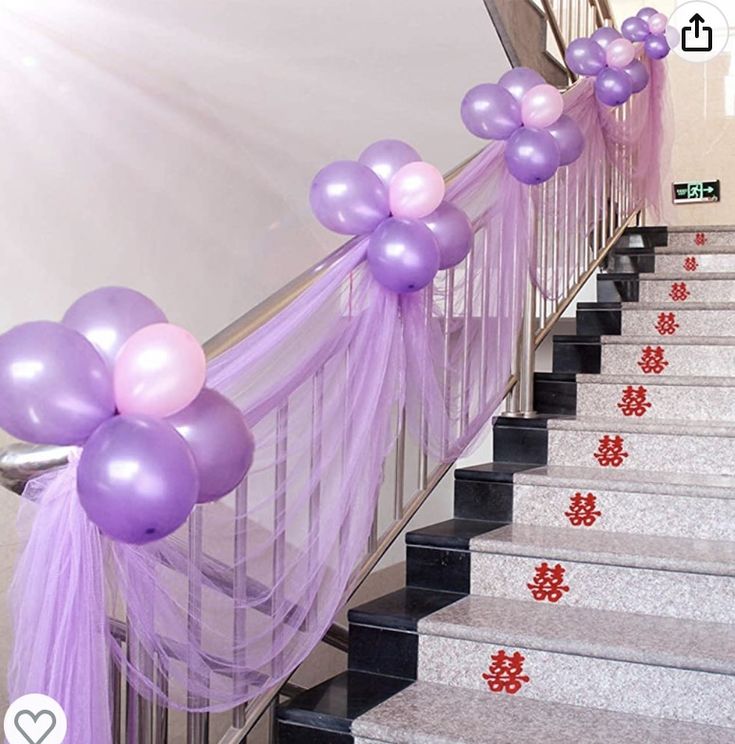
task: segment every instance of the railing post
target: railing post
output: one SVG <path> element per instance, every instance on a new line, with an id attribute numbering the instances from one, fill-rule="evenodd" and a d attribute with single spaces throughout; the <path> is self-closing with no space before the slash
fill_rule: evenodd
<path id="1" fill-rule="evenodd" d="M 530 418 L 536 415 L 534 408 L 534 383 L 536 346 L 535 342 L 536 334 L 536 289 L 530 275 L 527 282 L 522 325 L 521 338 L 519 352 L 518 381 L 519 395 L 519 411 L 517 415 L 526 418 Z"/>

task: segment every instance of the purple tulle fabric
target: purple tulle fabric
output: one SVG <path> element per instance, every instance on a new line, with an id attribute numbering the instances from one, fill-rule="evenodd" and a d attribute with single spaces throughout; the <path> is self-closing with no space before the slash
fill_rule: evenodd
<path id="1" fill-rule="evenodd" d="M 527 253 L 537 230 L 533 216 L 542 192 L 517 183 L 505 170 L 502 143 L 492 143 L 449 184 L 447 198 L 467 211 L 477 230 L 475 246 L 463 265 L 439 275 L 432 288 L 402 297 L 386 291 L 373 280 L 364 262 L 367 239 L 357 240 L 345 255 L 278 315 L 210 364 L 208 384 L 231 398 L 244 413 L 256 439 L 255 463 L 244 485 L 222 501 L 197 507 L 187 526 L 168 539 L 143 547 L 110 543 L 86 519 L 75 492 L 76 454 L 66 468 L 30 482 L 21 520 L 32 523 L 12 587 L 15 644 L 10 672 L 11 699 L 27 692 L 45 692 L 59 700 L 69 716 L 69 740 L 77 744 L 110 744 L 107 677 L 110 657 L 122 668 L 135 690 L 160 704 L 195 712 L 231 709 L 283 681 L 319 642 L 343 603 L 351 579 L 365 554 L 387 461 L 392 460 L 400 426 L 431 464 L 450 462 L 473 445 L 502 399 L 511 370 L 529 267 L 543 293 L 558 296 L 569 279 L 568 247 L 557 246 L 556 276 Z M 658 205 L 666 93 L 664 65 L 654 62 L 651 85 L 637 100 L 625 125 L 595 101 L 592 81 L 583 81 L 566 94 L 566 111 L 578 121 L 588 141 L 582 159 L 556 176 L 587 201 L 582 175 L 605 160 L 617 168 L 621 149 L 633 154 L 635 204 Z M 121 645 L 107 626 L 108 615 L 126 622 L 129 647 Z M 589 211 L 589 231 L 600 216 Z"/>

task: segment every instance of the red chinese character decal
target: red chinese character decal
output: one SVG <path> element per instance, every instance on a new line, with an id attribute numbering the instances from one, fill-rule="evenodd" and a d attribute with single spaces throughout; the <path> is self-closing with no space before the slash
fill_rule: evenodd
<path id="1" fill-rule="evenodd" d="M 588 527 L 592 526 L 601 515 L 601 511 L 596 510 L 597 504 L 596 496 L 590 492 L 584 497 L 581 492 L 576 492 L 570 499 L 569 510 L 564 513 L 574 527 L 584 526 Z"/>
<path id="2" fill-rule="evenodd" d="M 617 405 L 624 415 L 628 417 L 633 416 L 642 417 L 652 405 L 647 399 L 647 389 L 641 385 L 637 388 L 629 386 L 623 390 L 622 399 Z"/>
<path id="3" fill-rule="evenodd" d="M 597 451 L 594 455 L 600 466 L 605 467 L 611 466 L 616 468 L 621 466 L 625 460 L 629 455 L 627 452 L 623 451 L 624 441 L 623 437 L 617 435 L 613 437 L 606 435 L 599 441 L 599 446 Z"/>
<path id="4" fill-rule="evenodd" d="M 491 655 L 491 662 L 488 673 L 483 673 L 482 677 L 486 681 L 491 692 L 497 693 L 504 692 L 511 694 L 515 694 L 520 690 L 524 683 L 528 683 L 530 679 L 528 675 L 523 674 L 523 669 L 525 658 L 518 650 L 510 657 L 505 650 L 501 649 L 497 654 Z"/>
<path id="5" fill-rule="evenodd" d="M 685 301 L 690 297 L 690 293 L 685 282 L 679 282 L 681 283 L 674 282 L 671 287 L 669 295 L 673 301 Z"/>
<path id="6" fill-rule="evenodd" d="M 706 234 L 702 232 L 698 232 L 695 236 L 694 241 L 697 246 L 701 246 L 705 245 L 708 241 Z"/>
<path id="7" fill-rule="evenodd" d="M 526 584 L 536 602 L 537 601 L 548 601 L 552 603 L 557 603 L 569 589 L 569 586 L 564 584 L 564 577 L 566 570 L 561 564 L 557 564 L 552 568 L 548 563 L 544 562 L 535 568 L 536 572 L 532 583 Z"/>
<path id="8" fill-rule="evenodd" d="M 683 267 L 685 271 L 692 272 L 696 271 L 698 268 L 698 263 L 696 257 L 690 256 L 684 259 Z"/>
<path id="9" fill-rule="evenodd" d="M 642 355 L 640 360 L 637 364 L 645 374 L 661 374 L 669 363 L 664 357 L 664 348 L 660 346 L 654 347 L 649 345 L 642 350 Z"/>
<path id="10" fill-rule="evenodd" d="M 656 329 L 660 335 L 674 335 L 680 326 L 676 321 L 676 317 L 675 313 L 663 313 L 663 312 L 658 315 L 658 320 L 655 326 Z"/>

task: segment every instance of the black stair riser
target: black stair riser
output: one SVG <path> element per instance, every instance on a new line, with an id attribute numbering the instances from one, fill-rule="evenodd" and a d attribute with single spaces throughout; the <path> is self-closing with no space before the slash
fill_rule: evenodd
<path id="1" fill-rule="evenodd" d="M 512 519 L 513 507 L 513 488 L 512 483 L 506 483 L 456 479 L 454 486 L 454 514 L 458 518 L 484 520 L 510 523 Z"/>
<path id="2" fill-rule="evenodd" d="M 599 337 L 587 336 L 555 336 L 553 346 L 553 368 L 555 372 L 599 374 L 601 370 L 601 345 Z"/>
<path id="3" fill-rule="evenodd" d="M 354 744 L 354 737 L 350 734 L 340 733 L 319 728 L 310 727 L 279 721 L 277 727 L 277 740 L 278 744 Z"/>
<path id="4" fill-rule="evenodd" d="M 622 331 L 622 308 L 620 303 L 579 303 L 576 316 L 576 331 L 578 335 L 587 336 L 620 335 Z"/>
<path id="5" fill-rule="evenodd" d="M 493 431 L 493 456 L 496 461 L 515 462 L 526 463 L 536 465 L 543 465 L 547 463 L 548 445 L 548 438 L 545 423 L 542 427 L 538 425 L 538 420 L 510 419 L 506 417 L 501 417 L 496 421 Z"/>
<path id="6" fill-rule="evenodd" d="M 604 271 L 614 273 L 640 273 L 653 272 L 655 269 L 655 253 L 646 249 L 632 249 L 623 249 L 614 251 L 609 254 L 604 264 Z"/>
<path id="7" fill-rule="evenodd" d="M 470 555 L 469 550 L 457 550 L 411 545 L 406 545 L 406 582 L 408 586 L 433 590 L 455 592 L 468 594 L 470 590 Z"/>
<path id="8" fill-rule="evenodd" d="M 351 623 L 349 631 L 349 644 L 348 667 L 351 671 L 358 671 L 405 679 L 413 681 L 417 678 L 418 652 L 418 632 L 370 626 Z"/>
<path id="9" fill-rule="evenodd" d="M 573 376 L 542 374 L 536 373 L 534 381 L 534 408 L 539 414 L 572 416 L 576 414 L 577 394 L 576 381 Z"/>
<path id="10" fill-rule="evenodd" d="M 639 299 L 639 279 L 638 274 L 614 273 L 597 274 L 597 298 L 599 302 L 637 302 Z"/>

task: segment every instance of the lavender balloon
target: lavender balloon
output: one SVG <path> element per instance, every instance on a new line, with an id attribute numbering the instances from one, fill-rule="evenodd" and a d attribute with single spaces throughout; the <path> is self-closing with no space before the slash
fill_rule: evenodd
<path id="1" fill-rule="evenodd" d="M 520 103 L 504 86 L 497 84 L 481 84 L 471 89 L 465 96 L 461 104 L 461 117 L 468 130 L 475 135 L 484 139 L 507 140 L 522 124 Z"/>
<path id="2" fill-rule="evenodd" d="M 661 35 L 651 34 L 646 40 L 644 44 L 644 49 L 645 53 L 650 59 L 657 60 L 665 58 L 670 53 L 670 48 L 665 36 Z"/>
<path id="3" fill-rule="evenodd" d="M 567 49 L 565 57 L 566 62 L 570 70 L 577 75 L 590 76 L 596 76 L 606 65 L 606 57 L 605 50 L 598 44 L 590 38 L 580 38 L 571 42 Z"/>
<path id="4" fill-rule="evenodd" d="M 432 282 L 439 268 L 440 256 L 437 241 L 429 227 L 419 221 L 390 218 L 386 220 L 378 227 L 370 238 L 367 251 L 367 262 L 376 280 L 385 288 L 401 294 L 418 291 Z"/>
<path id="5" fill-rule="evenodd" d="M 566 114 L 561 116 L 559 120 L 547 129 L 547 130 L 557 142 L 560 152 L 560 165 L 565 166 L 575 162 L 581 155 L 585 146 L 585 140 L 582 131 L 575 120 Z"/>
<path id="6" fill-rule="evenodd" d="M 198 500 L 201 504 L 223 497 L 239 485 L 252 465 L 254 450 L 254 440 L 242 414 L 226 397 L 211 389 L 205 388 L 187 408 L 167 420 L 185 440 L 193 453 L 199 476 L 199 489 Z"/>
<path id="7" fill-rule="evenodd" d="M 62 319 L 63 324 L 79 332 L 92 343 L 112 368 L 118 352 L 127 339 L 143 327 L 153 324 L 166 322 L 166 317 L 163 312 L 156 304 L 141 293 L 131 289 L 113 286 L 100 288 L 84 295 L 71 305 Z"/>
<path id="8" fill-rule="evenodd" d="M 516 100 L 520 101 L 528 91 L 535 87 L 546 83 L 543 77 L 537 72 L 529 68 L 521 67 L 517 67 L 505 73 L 499 80 L 499 85 L 507 89 Z"/>
<path id="9" fill-rule="evenodd" d="M 376 174 L 384 184 L 388 187 L 393 177 L 404 165 L 423 160 L 418 152 L 408 144 L 402 141 L 393 139 L 386 139 L 378 141 L 367 147 L 359 157 L 358 162 L 366 166 Z"/>
<path id="10" fill-rule="evenodd" d="M 126 543 L 141 544 L 160 539 L 173 532 L 185 522 L 195 505 L 199 489 L 199 480 L 194 455 L 185 441 L 168 422 L 147 417 L 118 416 L 105 423 L 91 436 L 83 450 L 78 467 L 77 483 L 80 502 L 90 519 L 109 537 Z"/>
<path id="11" fill-rule="evenodd" d="M 635 16 L 626 19 L 623 23 L 621 29 L 623 37 L 632 42 L 644 42 L 650 33 L 647 22 L 639 17 Z"/>
<path id="12" fill-rule="evenodd" d="M 653 15 L 657 14 L 658 11 L 651 7 L 645 7 L 640 9 L 636 15 L 640 19 L 642 19 L 647 24 L 650 19 Z"/>
<path id="13" fill-rule="evenodd" d="M 543 183 L 553 177 L 561 163 L 561 155 L 559 146 L 550 132 L 546 130 L 523 128 L 514 134 L 507 143 L 505 151 L 505 160 L 510 173 L 518 180 L 525 184 L 532 185 Z"/>
<path id="14" fill-rule="evenodd" d="M 617 39 L 621 38 L 621 34 L 615 29 L 611 27 L 604 27 L 598 29 L 592 34 L 591 39 L 601 47 L 606 50 L 609 44 Z"/>
<path id="15" fill-rule="evenodd" d="M 74 445 L 83 443 L 96 428 L 115 413 L 111 371 L 92 344 L 78 332 L 59 323 L 38 321 L 20 325 L 0 336 L 0 426 L 13 436 L 34 443 Z"/>
<path id="16" fill-rule="evenodd" d="M 629 77 L 631 79 L 632 87 L 632 91 L 634 94 L 639 93 L 647 87 L 650 77 L 648 70 L 645 64 L 638 60 L 635 60 L 623 70 Z"/>
<path id="17" fill-rule="evenodd" d="M 438 209 L 422 220 L 432 232 L 437 242 L 440 256 L 439 269 L 444 270 L 457 265 L 463 261 L 471 250 L 473 243 L 473 233 L 471 223 L 465 212 L 448 202 L 443 202 Z"/>
<path id="18" fill-rule="evenodd" d="M 623 70 L 607 68 L 597 76 L 595 83 L 595 90 L 598 100 L 604 104 L 610 106 L 617 106 L 626 102 L 631 96 L 633 92 L 632 80 Z"/>
<path id="19" fill-rule="evenodd" d="M 372 232 L 389 214 L 387 187 L 375 173 L 365 165 L 352 161 L 337 161 L 328 165 L 317 173 L 311 185 L 310 194 L 310 205 L 318 220 L 326 227 L 338 233 L 352 235 L 360 235 Z"/>

